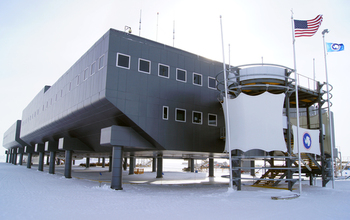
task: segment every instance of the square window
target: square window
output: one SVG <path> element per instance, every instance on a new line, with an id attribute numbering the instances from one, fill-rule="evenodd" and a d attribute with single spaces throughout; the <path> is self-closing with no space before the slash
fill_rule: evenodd
<path id="1" fill-rule="evenodd" d="M 202 86 L 202 75 L 197 73 L 193 73 L 193 84 L 195 85 Z"/>
<path id="2" fill-rule="evenodd" d="M 193 111 L 192 114 L 193 112 L 192 117 L 192 123 L 197 124 L 202 124 L 202 112 L 199 112 Z"/>
<path id="3" fill-rule="evenodd" d="M 118 53 L 117 54 L 117 66 L 123 68 L 130 69 L 130 56 L 124 54 Z"/>
<path id="4" fill-rule="evenodd" d="M 208 114 L 208 125 L 213 126 L 217 126 L 217 115 L 213 114 Z"/>
<path id="5" fill-rule="evenodd" d="M 95 73 L 96 69 L 96 62 L 93 62 L 91 65 L 91 75 L 93 75 Z"/>
<path id="6" fill-rule="evenodd" d="M 151 63 L 150 61 L 139 58 L 139 72 L 147 73 L 150 74 L 150 69 Z"/>
<path id="7" fill-rule="evenodd" d="M 175 121 L 182 122 L 186 122 L 186 110 L 177 108 L 174 110 L 176 111 L 175 114 L 176 116 Z"/>
<path id="8" fill-rule="evenodd" d="M 208 88 L 215 89 L 216 89 L 216 79 L 212 77 L 208 77 Z"/>
<path id="9" fill-rule="evenodd" d="M 99 58 L 98 67 L 99 70 L 103 68 L 104 64 L 104 55 L 103 55 Z"/>
<path id="10" fill-rule="evenodd" d="M 169 66 L 161 64 L 159 64 L 158 67 L 158 76 L 165 77 L 165 78 L 169 78 Z"/>
<path id="11" fill-rule="evenodd" d="M 168 106 L 163 106 L 163 118 L 162 116 L 163 120 L 168 120 L 168 115 L 169 117 L 168 112 L 169 112 L 168 109 L 169 109 Z"/>
<path id="12" fill-rule="evenodd" d="M 177 67 L 176 72 L 176 80 L 179 81 L 186 82 L 187 80 L 186 81 L 187 77 L 187 72 L 186 70 L 178 69 Z"/>
<path id="13" fill-rule="evenodd" d="M 88 69 L 87 67 L 84 71 L 84 77 L 83 75 L 84 78 L 84 82 L 88 77 Z"/>

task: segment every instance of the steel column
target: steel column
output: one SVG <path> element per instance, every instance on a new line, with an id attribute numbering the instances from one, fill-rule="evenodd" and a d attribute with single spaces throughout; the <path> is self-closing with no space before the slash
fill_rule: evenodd
<path id="1" fill-rule="evenodd" d="M 6 163 L 10 162 L 9 161 L 9 154 L 7 150 L 6 152 Z"/>
<path id="2" fill-rule="evenodd" d="M 112 156 L 109 156 L 109 172 L 112 172 L 113 161 L 112 160 Z M 113 153 L 113 152 L 112 151 L 112 153 Z"/>
<path id="3" fill-rule="evenodd" d="M 286 139 L 287 137 L 287 149 L 288 155 L 292 155 L 291 140 L 291 132 L 290 113 L 290 97 L 291 93 L 287 92 L 285 98 L 285 104 L 287 120 Z M 286 160 L 286 166 L 289 168 L 291 168 L 293 163 L 292 159 L 288 158 Z M 288 169 L 287 172 L 287 179 L 292 179 L 293 177 L 293 171 L 290 169 Z M 288 181 L 288 190 L 292 191 L 292 190 L 294 183 L 293 181 Z M 287 78 L 286 80 L 286 86 L 287 84 Z"/>
<path id="4" fill-rule="evenodd" d="M 72 155 L 73 151 L 71 150 L 65 150 L 65 178 L 72 178 L 71 174 L 72 166 Z"/>
<path id="5" fill-rule="evenodd" d="M 102 157 L 102 168 L 105 168 L 105 157 Z"/>
<path id="6" fill-rule="evenodd" d="M 122 173 L 123 155 L 123 147 L 121 146 L 113 146 L 112 157 L 113 163 L 112 161 L 113 166 L 112 169 L 112 173 L 111 188 L 117 190 L 122 190 Z"/>
<path id="7" fill-rule="evenodd" d="M 310 111 L 308 106 L 306 109 L 307 117 L 307 128 L 310 129 L 311 129 L 310 115 Z"/>
<path id="8" fill-rule="evenodd" d="M 13 157 L 12 150 L 10 148 L 9 159 L 9 163 L 12 163 Z"/>
<path id="9" fill-rule="evenodd" d="M 22 165 L 23 163 L 23 153 L 20 153 L 19 160 L 19 165 Z"/>
<path id="10" fill-rule="evenodd" d="M 56 152 L 52 151 L 50 153 L 50 158 L 49 169 L 49 173 L 51 174 L 55 174 L 55 162 Z"/>
<path id="11" fill-rule="evenodd" d="M 191 172 L 194 172 L 194 160 L 192 157 L 190 160 L 190 168 Z"/>
<path id="12" fill-rule="evenodd" d="M 17 165 L 17 153 L 16 152 L 14 153 L 13 164 L 16 165 Z"/>
<path id="13" fill-rule="evenodd" d="M 134 174 L 135 162 L 135 158 L 132 156 L 131 155 L 129 160 L 130 160 L 129 164 L 130 162 L 129 167 L 129 175 L 133 175 Z"/>
<path id="14" fill-rule="evenodd" d="M 324 101 L 322 101 L 322 87 L 320 83 L 318 81 L 318 91 L 319 95 L 318 100 L 318 106 L 319 124 L 320 135 L 319 137 L 320 141 L 321 159 L 321 164 L 322 182 L 322 187 L 325 187 L 328 181 L 325 169 L 327 165 L 326 163 L 326 159 L 325 155 L 324 150 L 323 127 L 322 110 L 322 106 L 324 103 Z"/>
<path id="15" fill-rule="evenodd" d="M 158 156 L 157 159 L 157 174 L 156 178 L 163 178 L 163 160 L 162 156 Z"/>
<path id="16" fill-rule="evenodd" d="M 241 190 L 241 161 L 240 157 L 234 157 L 237 156 L 241 156 L 241 152 L 238 150 L 232 150 L 231 153 L 231 157 L 232 163 L 231 161 L 232 167 L 229 169 L 231 170 L 232 180 L 232 186 L 235 185 L 237 186 L 237 190 Z"/>
<path id="17" fill-rule="evenodd" d="M 27 168 L 31 168 L 32 158 L 32 153 L 28 153 L 27 160 Z"/>
<path id="18" fill-rule="evenodd" d="M 157 168 L 157 161 L 156 157 L 153 157 L 152 162 L 152 172 L 156 172 Z"/>
<path id="19" fill-rule="evenodd" d="M 213 158 L 209 158 L 209 177 L 214 177 L 214 159 Z"/>
<path id="20" fill-rule="evenodd" d="M 44 152 L 39 152 L 39 162 L 38 169 L 39 171 L 43 171 L 44 157 Z"/>
<path id="21" fill-rule="evenodd" d="M 125 172 L 127 169 L 127 157 L 125 157 L 124 159 L 123 168 Z"/>
<path id="22" fill-rule="evenodd" d="M 90 158 L 88 157 L 86 157 L 86 168 L 89 168 L 90 166 Z"/>

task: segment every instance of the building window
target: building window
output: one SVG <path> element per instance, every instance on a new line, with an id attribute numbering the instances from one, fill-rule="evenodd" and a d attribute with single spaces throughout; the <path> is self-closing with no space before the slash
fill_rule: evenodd
<path id="1" fill-rule="evenodd" d="M 79 75 L 77 75 L 76 80 L 76 85 L 78 86 L 79 85 L 79 81 L 80 81 Z"/>
<path id="2" fill-rule="evenodd" d="M 69 91 L 71 91 L 72 83 L 70 81 L 69 86 Z"/>
<path id="3" fill-rule="evenodd" d="M 159 64 L 158 67 L 158 76 L 165 77 L 165 78 L 169 78 L 169 66 L 161 64 Z"/>
<path id="4" fill-rule="evenodd" d="M 195 85 L 202 86 L 202 75 L 197 73 L 193 73 L 193 84 Z"/>
<path id="5" fill-rule="evenodd" d="M 104 55 L 102 55 L 99 59 L 98 64 L 98 68 L 99 70 L 103 68 L 104 64 Z"/>
<path id="6" fill-rule="evenodd" d="M 175 110 L 175 114 L 176 116 L 175 121 L 182 122 L 186 122 L 186 110 L 177 108 Z"/>
<path id="7" fill-rule="evenodd" d="M 211 126 L 217 126 L 217 115 L 213 114 L 208 114 L 208 125 Z"/>
<path id="8" fill-rule="evenodd" d="M 93 62 L 91 65 L 91 75 L 93 75 L 95 73 L 96 69 L 96 62 Z"/>
<path id="9" fill-rule="evenodd" d="M 169 111 L 167 110 L 169 110 L 168 106 L 163 106 L 163 120 L 168 120 L 168 115 L 169 117 L 168 113 Z"/>
<path id="10" fill-rule="evenodd" d="M 141 72 L 145 73 L 150 74 L 151 61 L 150 63 L 150 61 L 139 58 L 139 72 Z"/>
<path id="11" fill-rule="evenodd" d="M 208 77 L 208 88 L 215 89 L 216 89 L 216 79 L 212 77 Z"/>
<path id="12" fill-rule="evenodd" d="M 197 124 L 202 124 L 202 112 L 193 111 L 192 114 L 192 123 Z"/>
<path id="13" fill-rule="evenodd" d="M 187 80 L 187 72 L 188 71 L 184 70 L 177 68 L 176 71 L 176 79 L 177 81 L 186 82 Z"/>
<path id="14" fill-rule="evenodd" d="M 84 78 L 84 82 L 88 77 L 88 69 L 87 67 L 84 71 L 84 77 L 83 75 Z"/>
<path id="15" fill-rule="evenodd" d="M 118 53 L 117 54 L 117 66 L 123 68 L 130 69 L 130 56 L 124 54 Z"/>

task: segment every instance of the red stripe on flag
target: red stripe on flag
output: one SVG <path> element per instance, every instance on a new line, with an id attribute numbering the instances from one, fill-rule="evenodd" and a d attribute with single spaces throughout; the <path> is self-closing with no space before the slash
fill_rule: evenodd
<path id="1" fill-rule="evenodd" d="M 322 15 L 318 15 L 316 18 L 309 20 L 307 20 L 308 29 L 298 29 L 298 28 L 294 30 L 295 32 L 295 37 L 310 37 L 314 35 L 316 33 L 320 26 L 323 20 L 323 16 Z"/>

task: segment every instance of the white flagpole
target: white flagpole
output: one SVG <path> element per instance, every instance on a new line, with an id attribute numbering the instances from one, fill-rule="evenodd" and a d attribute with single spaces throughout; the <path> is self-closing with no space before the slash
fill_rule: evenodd
<path id="1" fill-rule="evenodd" d="M 314 90 L 316 90 L 316 86 L 315 73 L 315 58 L 313 58 L 313 76 L 314 86 Z"/>
<path id="2" fill-rule="evenodd" d="M 229 186 L 233 189 L 232 175 L 232 158 L 231 154 L 230 137 L 229 115 L 228 101 L 227 80 L 226 69 L 225 58 L 224 47 L 223 34 L 222 21 L 222 17 L 220 14 L 221 37 L 222 39 L 222 46 L 223 60 L 224 82 L 225 94 L 224 101 L 226 112 L 225 122 L 226 130 L 226 141 L 228 148 L 229 152 L 229 156 L 230 174 L 230 182 Z"/>
<path id="3" fill-rule="evenodd" d="M 228 45 L 229 49 L 229 68 L 231 68 L 231 61 L 230 48 L 230 44 Z"/>
<path id="4" fill-rule="evenodd" d="M 299 142 L 299 110 L 298 91 L 298 81 L 296 63 L 295 44 L 295 34 L 294 27 L 293 10 L 292 13 L 291 19 L 292 23 L 292 27 L 293 45 L 293 50 L 294 62 L 295 80 L 295 89 L 296 103 L 296 107 L 297 125 L 297 134 L 293 134 L 296 135 L 297 139 L 296 144 L 294 141 L 294 148 L 295 150 L 297 146 L 298 152 L 298 162 L 299 180 L 299 192 L 300 196 L 302 192 L 301 175 L 301 158 Z"/>
<path id="5" fill-rule="evenodd" d="M 334 149 L 333 142 L 333 133 L 332 120 L 330 108 L 330 102 L 329 89 L 327 65 L 326 53 L 325 34 L 330 32 L 326 29 L 322 31 L 323 39 L 323 44 L 325 63 L 325 67 L 327 90 L 327 96 L 328 108 L 329 126 L 330 139 L 331 151 L 331 157 L 332 175 L 332 186 L 333 190 L 335 186 L 334 179 L 334 158 L 333 153 Z"/>

